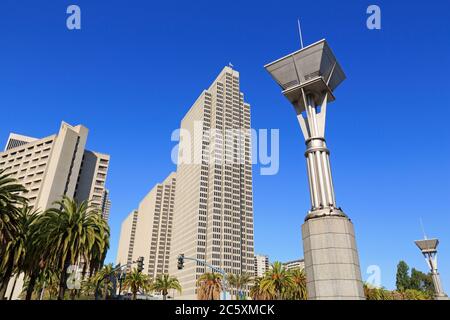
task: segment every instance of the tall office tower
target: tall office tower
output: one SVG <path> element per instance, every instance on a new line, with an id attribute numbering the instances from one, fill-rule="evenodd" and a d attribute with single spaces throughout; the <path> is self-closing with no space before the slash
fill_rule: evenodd
<path id="1" fill-rule="evenodd" d="M 107 220 L 109 213 L 105 211 L 109 209 L 109 193 L 105 187 L 105 185 L 110 159 L 109 155 L 99 153 L 86 150 L 83 156 L 74 196 L 77 201 L 89 200 L 91 205 L 100 211 L 103 217 Z"/>
<path id="2" fill-rule="evenodd" d="M 75 190 L 89 188 L 94 184 L 94 180 L 84 179 L 85 169 L 81 170 L 83 156 L 91 151 L 84 150 L 88 134 L 88 129 L 82 125 L 74 126 L 62 122 L 58 133 L 41 139 L 33 138 L 11 133 L 6 144 L 5 151 L 0 153 L 0 170 L 5 169 L 5 173 L 10 173 L 12 177 L 18 180 L 28 191 L 22 194 L 29 200 L 29 205 L 42 211 L 52 207 L 54 202 L 60 199 L 64 195 L 75 199 Z M 14 288 L 13 299 L 18 296 L 22 288 L 22 276 Z M 77 196 L 78 200 L 95 200 L 95 193 Z M 103 180 L 99 178 L 104 184 L 107 172 L 99 172 L 97 176 L 91 178 L 95 179 L 104 174 Z M 101 159 L 109 159 L 109 156 L 102 155 Z"/>
<path id="3" fill-rule="evenodd" d="M 162 183 L 156 184 L 148 194 L 143 199 L 139 205 L 133 256 L 134 261 L 140 257 L 144 257 L 144 268 L 143 272 L 154 278 L 158 275 L 169 272 L 169 264 L 172 229 L 175 189 L 176 191 L 176 175 L 173 171 Z"/>
<path id="4" fill-rule="evenodd" d="M 208 89 L 203 91 L 181 122 L 180 138 L 177 169 L 177 186 L 175 198 L 173 233 L 169 273 L 177 277 L 183 288 L 182 295 L 175 298 L 192 299 L 197 298 L 196 281 L 201 274 L 212 271 L 201 263 L 186 260 L 184 269 L 178 270 L 175 262 L 179 254 L 204 261 L 229 273 L 238 274 L 246 273 L 254 275 L 253 210 L 250 115 L 250 105 L 244 102 L 244 97 L 240 90 L 239 73 L 229 67 L 225 67 Z"/>
<path id="5" fill-rule="evenodd" d="M 258 277 L 263 277 L 265 273 L 269 270 L 269 259 L 267 255 L 255 255 L 255 276 Z"/>
<path id="6" fill-rule="evenodd" d="M 105 189 L 104 193 L 103 193 L 101 209 L 102 215 L 106 222 L 107 221 L 109 220 L 110 209 L 111 207 L 111 201 L 109 197 L 109 190 L 107 189 Z"/>
<path id="7" fill-rule="evenodd" d="M 127 271 L 131 270 L 132 265 L 130 265 L 133 260 L 133 252 L 135 240 L 137 220 L 138 220 L 138 210 L 133 210 L 125 219 L 122 223 L 121 228 L 120 237 L 118 246 L 118 250 L 116 259 L 116 263 L 121 265 L 126 264 L 130 264 L 126 269 Z"/>

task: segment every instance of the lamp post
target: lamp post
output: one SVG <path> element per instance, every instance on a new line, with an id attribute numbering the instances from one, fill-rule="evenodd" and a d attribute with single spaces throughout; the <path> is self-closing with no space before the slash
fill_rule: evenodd
<path id="1" fill-rule="evenodd" d="M 424 239 L 415 241 L 415 243 L 422 253 L 430 269 L 431 274 L 435 291 L 435 296 L 434 296 L 436 300 L 447 300 L 448 298 L 444 292 L 441 283 L 439 274 L 437 268 L 437 247 L 439 243 L 439 239 L 428 239 Z"/>
<path id="2" fill-rule="evenodd" d="M 337 206 L 331 172 L 329 153 L 325 138 L 325 123 L 327 104 L 336 100 L 332 92 L 345 78 L 343 71 L 325 39 L 310 45 L 268 64 L 264 66 L 281 88 L 283 94 L 293 105 L 305 140 L 306 148 L 305 155 L 306 159 L 311 205 L 311 209 L 307 214 L 302 229 L 304 256 L 308 295 L 309 299 L 365 299 L 354 232 L 353 224 L 345 213 Z"/>
<path id="3" fill-rule="evenodd" d="M 118 297 L 120 300 L 122 289 L 123 281 L 124 281 L 126 276 L 126 272 L 123 270 L 121 270 L 118 276 L 119 284 L 119 290 Z"/>

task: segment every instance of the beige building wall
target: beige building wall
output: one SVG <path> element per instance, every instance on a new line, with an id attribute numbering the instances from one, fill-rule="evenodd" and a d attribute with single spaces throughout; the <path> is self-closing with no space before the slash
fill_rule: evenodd
<path id="1" fill-rule="evenodd" d="M 303 270 L 305 267 L 304 259 L 301 259 L 297 260 L 290 261 L 283 263 L 283 265 L 287 270 L 298 269 Z"/>
<path id="2" fill-rule="evenodd" d="M 133 251 L 134 247 L 136 230 L 136 226 L 138 218 L 138 210 L 133 210 L 125 219 L 122 223 L 120 235 L 116 260 L 116 264 L 120 264 L 121 265 L 126 264 L 130 264 L 133 260 Z M 128 270 L 132 269 L 130 265 L 127 269 Z"/>
<path id="3" fill-rule="evenodd" d="M 108 221 L 109 211 L 109 193 L 105 187 L 109 167 L 110 157 L 109 155 L 91 151 L 85 149 L 83 156 L 75 192 L 75 199 L 80 202 L 86 200 L 90 201 L 91 205 L 99 210 L 104 218 Z"/>
<path id="4" fill-rule="evenodd" d="M 255 255 L 255 276 L 258 277 L 263 277 L 265 274 L 269 269 L 269 259 L 267 255 Z"/>
<path id="5" fill-rule="evenodd" d="M 177 187 L 175 199 L 174 218 L 171 256 L 170 261 L 175 261 L 179 254 L 205 261 L 230 273 L 238 274 L 247 273 L 254 275 L 253 210 L 250 115 L 250 105 L 244 102 L 244 95 L 240 92 L 239 73 L 229 67 L 225 67 L 209 88 L 203 92 L 182 120 L 181 125 L 177 172 Z M 196 299 L 196 280 L 202 273 L 212 271 L 199 263 L 186 260 L 184 270 L 178 270 L 175 263 L 170 264 L 169 272 L 178 278 L 183 288 L 183 295 L 176 294 L 176 298 Z"/>
<path id="6" fill-rule="evenodd" d="M 0 169 L 5 169 L 9 173 L 27 188 L 28 192 L 24 194 L 29 200 L 31 205 L 42 210 L 48 209 L 52 206 L 53 202 L 60 199 L 62 195 L 73 197 L 88 132 L 87 128 L 80 125 L 75 127 L 63 122 L 57 135 L 53 135 L 46 138 L 41 139 L 22 144 L 16 147 L 10 148 L 0 154 Z"/>
<path id="7" fill-rule="evenodd" d="M 144 257 L 144 268 L 143 272 L 154 278 L 159 274 L 168 273 L 169 269 L 169 259 L 172 230 L 172 225 L 174 201 L 174 195 L 176 187 L 176 174 L 173 172 L 161 183 L 154 186 L 141 202 L 138 209 L 139 213 L 136 230 L 136 237 L 135 246 L 133 252 L 133 260 L 136 260 L 140 256 Z"/>

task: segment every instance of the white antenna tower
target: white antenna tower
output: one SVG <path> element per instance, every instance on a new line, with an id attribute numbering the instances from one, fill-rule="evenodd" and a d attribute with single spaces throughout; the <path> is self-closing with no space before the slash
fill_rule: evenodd
<path id="1" fill-rule="evenodd" d="M 302 36 L 301 25 L 300 26 L 300 21 L 299 19 L 297 20 L 298 24 L 298 28 L 300 40 L 301 48 L 302 49 L 304 48 Z"/>

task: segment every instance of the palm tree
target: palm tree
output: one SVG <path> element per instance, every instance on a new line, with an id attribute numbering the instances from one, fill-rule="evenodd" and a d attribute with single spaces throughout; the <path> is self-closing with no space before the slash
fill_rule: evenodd
<path id="1" fill-rule="evenodd" d="M 222 275 L 215 273 L 205 273 L 200 276 L 197 280 L 198 293 L 197 294 L 199 300 L 219 300 L 220 296 L 220 292 L 221 292 L 223 288 L 222 283 Z"/>
<path id="2" fill-rule="evenodd" d="M 126 275 L 124 282 L 124 286 L 132 291 L 132 299 L 136 301 L 137 295 L 137 294 L 142 288 L 142 291 L 146 291 L 151 288 L 151 283 L 150 278 L 146 275 L 140 272 L 135 268 L 132 271 Z"/>
<path id="3" fill-rule="evenodd" d="M 83 280 L 81 286 L 81 291 L 84 296 L 88 296 L 95 295 L 95 293 L 97 286 L 97 281 L 95 277 L 90 277 L 90 278 Z"/>
<path id="4" fill-rule="evenodd" d="M 113 276 L 114 272 L 113 273 L 114 268 L 112 263 L 105 265 L 102 269 L 98 271 L 94 278 L 95 278 L 97 287 L 103 282 L 104 298 L 106 300 L 108 296 L 108 292 L 110 292 L 112 288 L 111 277 Z"/>
<path id="5" fill-rule="evenodd" d="M 21 209 L 17 211 L 17 215 L 15 219 L 14 237 L 9 241 L 7 243 L 3 250 L 3 256 L 0 262 L 0 269 L 3 270 L 3 276 L 5 280 L 2 285 L 1 291 L 1 295 L 3 298 L 8 282 L 6 279 L 10 279 L 10 278 L 14 272 L 16 275 L 16 279 L 22 271 L 25 271 L 25 266 L 32 255 L 32 253 L 35 249 L 33 246 L 37 234 L 34 227 L 39 224 L 39 212 L 26 205 L 24 205 Z"/>
<path id="6" fill-rule="evenodd" d="M 27 200 L 20 194 L 27 191 L 22 185 L 18 184 L 16 179 L 12 178 L 10 174 L 5 173 L 6 170 L 0 170 L 0 257 L 2 257 L 0 264 L 4 265 L 0 269 L 0 299 L 3 299 L 4 297 L 11 274 L 10 265 L 4 262 L 3 259 L 7 254 L 5 251 L 7 248 L 9 242 L 14 238 L 17 231 L 17 220 L 19 208 L 26 204 Z"/>
<path id="7" fill-rule="evenodd" d="M 10 174 L 5 173 L 5 169 L 2 170 L 0 170 L 0 244 L 3 245 L 12 238 L 12 234 L 15 229 L 15 224 L 18 208 L 27 203 L 27 199 L 20 194 L 27 191 L 24 186 L 18 183 L 16 179 L 12 178 Z"/>
<path id="8" fill-rule="evenodd" d="M 270 293 L 266 290 L 262 288 L 261 283 L 263 278 L 261 277 L 256 277 L 254 280 L 249 292 L 250 296 L 253 300 L 272 300 L 272 297 Z"/>
<path id="9" fill-rule="evenodd" d="M 289 288 L 293 286 L 293 280 L 291 275 L 284 267 L 280 262 L 273 262 L 271 270 L 267 271 L 264 277 L 261 281 L 261 289 L 268 292 L 273 297 L 277 300 L 283 299 L 285 294 Z"/>
<path id="10" fill-rule="evenodd" d="M 241 289 L 245 289 L 247 285 L 251 283 L 253 279 L 253 277 L 249 274 L 245 273 L 241 274 L 235 274 L 229 273 L 226 278 L 227 282 L 235 291 L 236 300 L 239 299 L 239 295 L 241 291 Z"/>
<path id="11" fill-rule="evenodd" d="M 287 298 L 294 300 L 307 300 L 306 277 L 304 270 L 299 268 L 296 268 L 289 271 L 293 283 L 291 287 L 288 289 Z"/>
<path id="12" fill-rule="evenodd" d="M 182 290 L 182 289 L 180 284 L 177 278 L 169 276 L 168 274 L 164 274 L 162 275 L 158 275 L 155 280 L 154 284 L 152 285 L 152 289 L 156 291 L 161 292 L 163 296 L 163 300 L 167 300 L 166 299 L 168 293 L 168 290 L 173 289 L 177 290 L 180 294 Z"/>
<path id="13" fill-rule="evenodd" d="M 98 211 L 94 209 L 85 201 L 79 204 L 74 200 L 64 196 L 61 201 L 55 202 L 55 207 L 48 210 L 43 216 L 43 237 L 48 247 L 52 248 L 53 253 L 50 258 L 50 264 L 59 270 L 61 274 L 60 279 L 60 287 L 58 295 L 59 300 L 64 299 L 64 295 L 66 286 L 66 270 L 68 266 L 78 264 L 81 258 L 86 264 L 91 264 L 93 259 L 97 260 L 104 256 L 109 247 L 109 228 L 106 222 Z"/>

